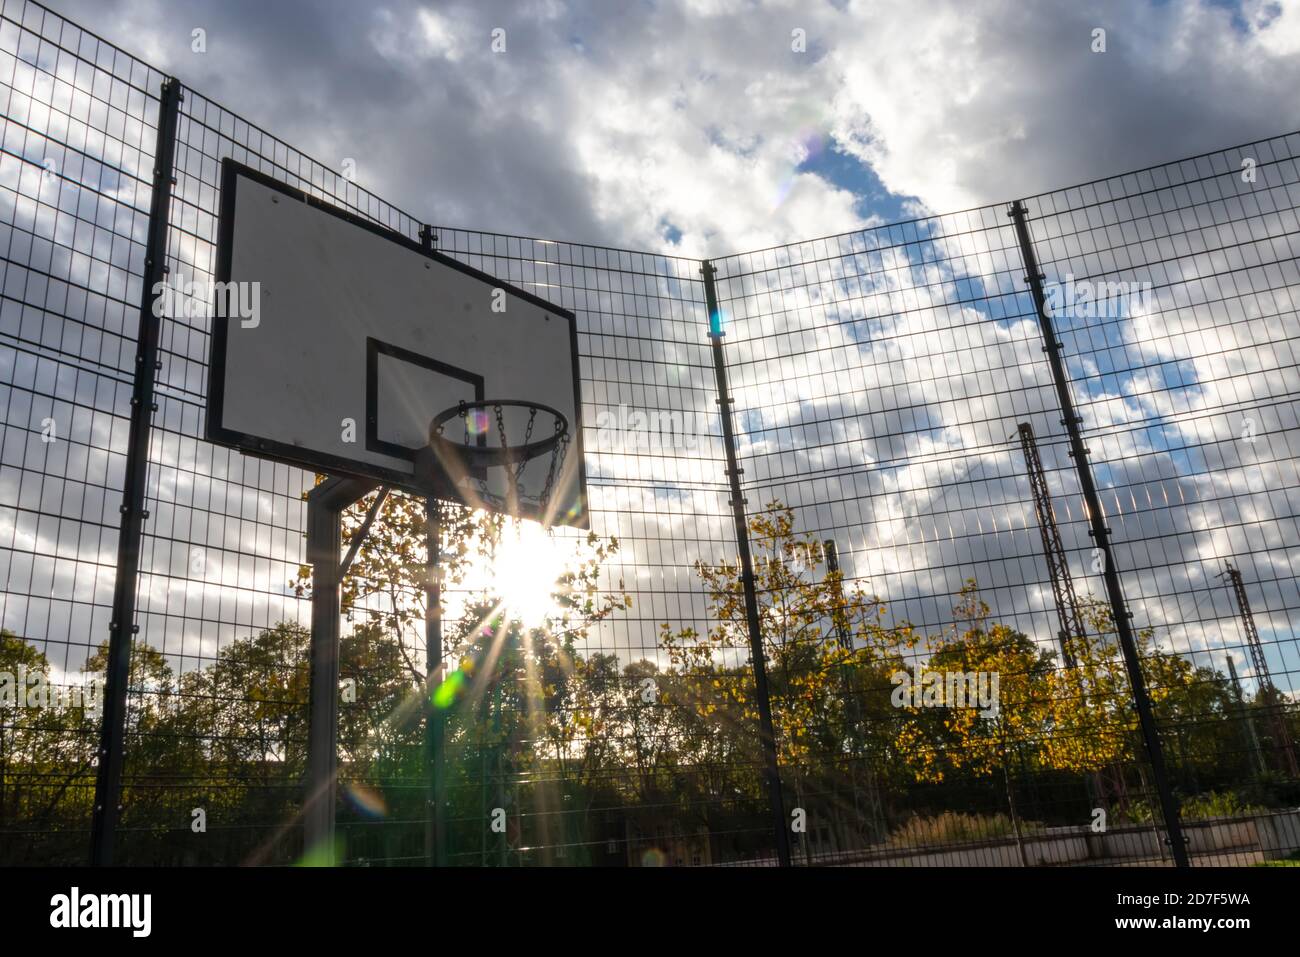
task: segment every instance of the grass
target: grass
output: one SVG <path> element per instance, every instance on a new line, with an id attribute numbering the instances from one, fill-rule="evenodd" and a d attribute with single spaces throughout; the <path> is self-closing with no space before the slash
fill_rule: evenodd
<path id="1" fill-rule="evenodd" d="M 1300 849 L 1290 853 L 1287 857 L 1279 859 L 1260 862 L 1253 866 L 1262 867 L 1300 867 Z"/>
<path id="2" fill-rule="evenodd" d="M 1007 837 L 1014 835 L 1014 825 L 1010 817 L 1004 814 L 984 815 L 947 811 L 935 816 L 925 817 L 914 815 L 905 823 L 890 833 L 887 843 L 895 847 L 911 847 L 968 843 Z M 1041 823 L 1021 821 L 1021 834 L 1028 834 L 1042 829 Z"/>

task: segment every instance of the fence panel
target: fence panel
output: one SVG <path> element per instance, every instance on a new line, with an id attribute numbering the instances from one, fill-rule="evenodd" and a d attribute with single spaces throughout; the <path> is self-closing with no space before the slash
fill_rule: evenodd
<path id="1" fill-rule="evenodd" d="M 911 865 L 1166 862 L 1152 782 L 1022 259 L 1005 205 L 941 215 L 713 259 L 720 314 L 707 316 L 700 262 L 688 258 L 431 225 L 438 250 L 577 313 L 591 532 L 496 526 L 457 508 L 446 510 L 442 630 L 447 672 L 425 688 L 424 503 L 390 495 L 343 589 L 338 847 L 305 849 L 300 838 L 308 687 L 304 495 L 317 476 L 203 440 L 220 163 L 227 156 L 413 240 L 422 221 L 191 89 L 183 92 L 166 260 L 174 296 L 163 321 L 130 688 L 119 860 L 125 863 L 426 863 L 430 791 L 422 724 L 431 707 L 447 713 L 446 861 L 456 865 L 775 864 L 758 740 L 756 697 L 709 331 L 723 331 L 783 783 L 797 864 Z M 1300 849 L 1296 634 L 1297 280 L 1298 135 L 1291 135 L 1027 199 L 1028 217 L 1195 862 L 1245 864 L 1285 857 Z M 87 858 L 98 736 L 96 681 L 108 635 L 161 73 L 36 4 L 5 0 L 0 16 L 0 569 L 0 682 L 60 690 L 0 706 L 0 863 L 78 863 Z M 519 599 L 539 567 L 566 570 L 559 602 L 545 586 L 535 609 Z M 345 536 L 355 536 L 371 497 L 345 515 Z"/>
<path id="2" fill-rule="evenodd" d="M 0 95 L 4 136 L 0 150 L 0 224 L 4 254 L 0 275 L 0 561 L 6 584 L 0 599 L 0 667 L 10 682 L 0 714 L 0 823 L 5 833 L 0 858 L 5 864 L 86 860 L 98 741 L 98 688 L 82 671 L 96 670 L 108 632 L 134 358 L 161 73 L 35 4 L 7 1 L 0 12 Z"/>

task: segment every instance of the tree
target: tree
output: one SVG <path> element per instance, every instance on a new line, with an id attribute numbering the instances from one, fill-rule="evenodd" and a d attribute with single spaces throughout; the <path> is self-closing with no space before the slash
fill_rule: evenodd
<path id="1" fill-rule="evenodd" d="M 0 630 L 0 671 L 10 682 L 13 699 L 0 702 L 0 819 L 6 831 L 17 823 L 23 834 L 0 841 L 0 863 L 7 865 L 84 860 L 84 842 L 78 843 L 78 829 L 88 826 L 91 807 L 88 795 L 93 788 L 94 754 L 98 744 L 98 724 L 95 714 L 83 704 L 71 707 L 39 707 L 18 699 L 18 695 L 28 695 L 38 684 L 30 676 L 39 676 L 39 684 L 50 685 L 51 671 L 46 656 L 25 640 L 6 630 Z M 29 687 L 17 685 L 21 674 Z"/>
<path id="2" fill-rule="evenodd" d="M 1050 733 L 1043 742 L 1044 764 L 1055 769 L 1093 775 L 1098 800 L 1112 800 L 1121 816 L 1129 803 L 1123 767 L 1134 762 L 1145 780 L 1144 764 L 1138 760 L 1139 722 L 1126 668 L 1109 606 L 1091 596 L 1082 603 L 1086 634 L 1067 638 L 1074 667 L 1059 666 L 1049 675 Z M 1182 736 L 1188 727 L 1202 724 L 1212 713 L 1226 714 L 1231 705 L 1224 686 L 1216 695 L 1208 675 L 1201 674 L 1182 656 L 1158 651 L 1152 628 L 1142 628 L 1133 637 L 1158 726 L 1183 729 L 1175 733 Z"/>
<path id="3" fill-rule="evenodd" d="M 925 669 L 943 678 L 938 710 L 927 710 L 924 702 L 913 702 L 907 710 L 914 719 L 900 730 L 905 746 L 899 749 L 919 780 L 942 781 L 951 770 L 964 770 L 978 778 L 1001 772 L 1009 811 L 1022 861 L 1027 864 L 1022 837 L 1021 819 L 1011 772 L 1013 762 L 1024 761 L 1027 748 L 1031 762 L 1044 737 L 1050 713 L 1048 681 L 1053 672 L 1052 652 L 1040 649 L 1026 634 L 991 620 L 991 608 L 980 598 L 977 582 L 969 578 L 960 590 L 950 632 L 930 642 L 930 657 Z M 980 702 L 946 700 L 945 694 L 970 675 L 996 693 L 991 707 L 980 707 Z"/>
<path id="4" fill-rule="evenodd" d="M 842 574 L 823 571 L 825 556 L 821 541 L 796 529 L 793 510 L 775 500 L 749 520 L 760 632 L 768 676 L 779 764 L 791 774 L 799 807 L 820 794 L 831 817 L 841 818 L 841 809 L 859 803 L 853 775 L 859 767 L 874 774 L 871 761 L 887 750 L 889 673 L 897 669 L 917 639 L 909 624 L 886 625 L 886 604 L 857 585 L 846 588 Z M 733 759 L 754 770 L 747 785 L 757 790 L 757 768 L 762 767 L 757 738 L 758 709 L 749 667 L 736 662 L 751 647 L 739 563 L 725 560 L 713 566 L 699 561 L 694 567 L 706 590 L 713 627 L 705 636 L 690 628 L 675 630 L 662 623 L 659 642 L 682 677 L 696 715 L 725 727 L 735 740 Z"/>
<path id="5" fill-rule="evenodd" d="M 907 735 L 914 746 L 902 749 L 905 757 L 920 780 L 942 781 L 951 770 L 964 769 L 978 776 L 1008 771 L 1011 750 L 1026 745 L 1036 749 L 1042 742 L 1048 719 L 1049 677 L 1054 670 L 1051 652 L 1039 648 L 1026 634 L 992 620 L 989 606 L 980 598 L 976 581 L 966 580 L 953 611 L 952 630 L 929 643 L 930 656 L 925 670 L 946 675 L 981 675 L 997 681 L 996 707 L 987 711 L 967 701 L 965 707 L 943 700 L 935 721 L 913 725 L 925 729 L 918 736 Z M 927 713 L 925 708 L 913 706 L 907 710 L 918 720 Z"/>

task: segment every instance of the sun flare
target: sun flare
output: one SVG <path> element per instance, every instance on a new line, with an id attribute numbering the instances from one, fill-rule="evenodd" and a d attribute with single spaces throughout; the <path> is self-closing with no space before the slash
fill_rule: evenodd
<path id="1" fill-rule="evenodd" d="M 559 609 L 554 596 L 563 566 L 555 542 L 536 522 L 521 522 L 515 527 L 504 530 L 492 567 L 496 591 L 501 596 L 503 609 L 511 617 L 530 627 L 540 626 Z"/>

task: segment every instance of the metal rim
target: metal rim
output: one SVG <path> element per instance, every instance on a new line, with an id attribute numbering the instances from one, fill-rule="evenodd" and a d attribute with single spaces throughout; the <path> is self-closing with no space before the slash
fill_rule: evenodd
<path id="1" fill-rule="evenodd" d="M 478 468 L 513 465 L 529 461 L 557 448 L 568 433 L 568 420 L 560 411 L 543 403 L 510 399 L 485 399 L 461 402 L 455 407 L 439 413 L 431 422 L 429 428 L 429 444 L 443 453 L 460 458 L 471 468 Z M 554 432 L 548 437 L 517 446 L 504 446 L 496 448 L 469 445 L 449 439 L 442 434 L 442 427 L 453 419 L 466 416 L 472 409 L 524 408 L 533 413 L 543 412 L 554 417 Z"/>

